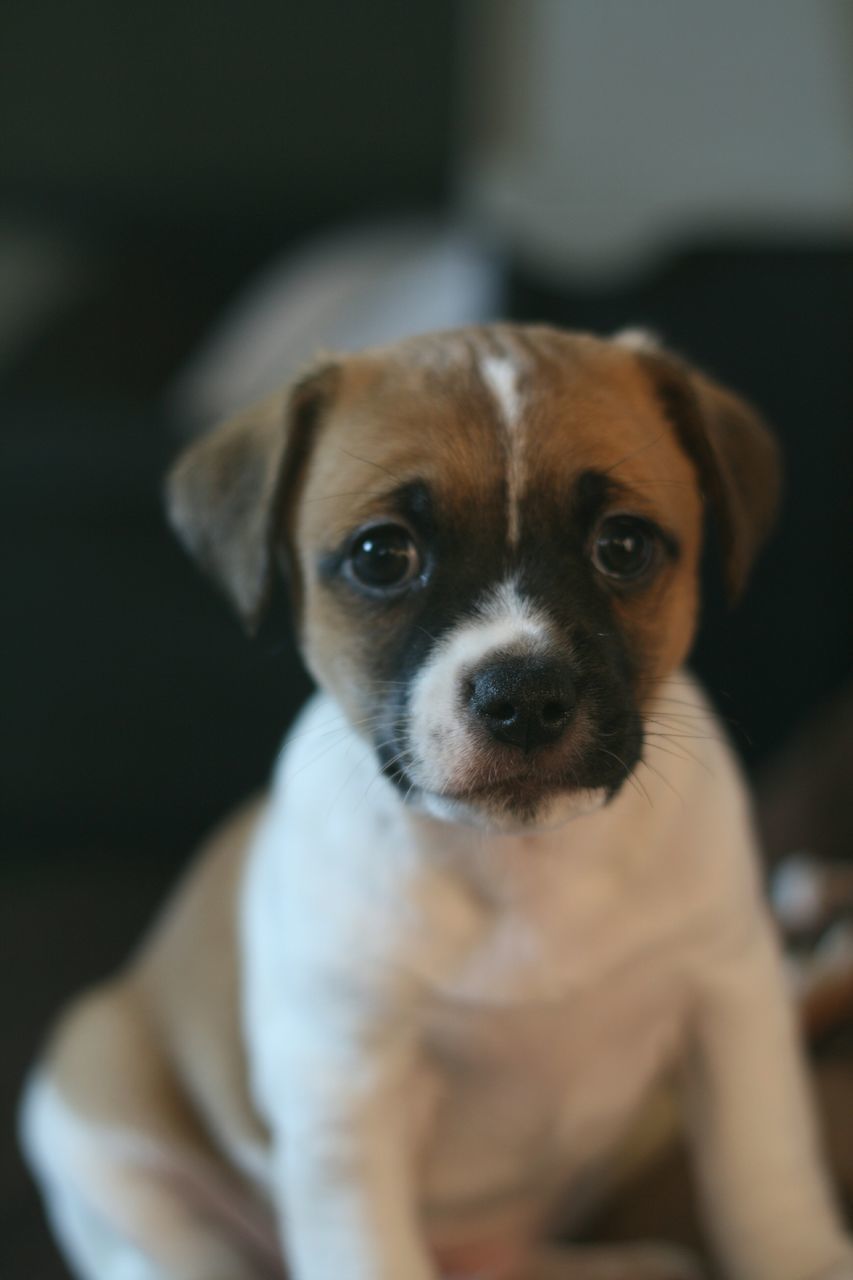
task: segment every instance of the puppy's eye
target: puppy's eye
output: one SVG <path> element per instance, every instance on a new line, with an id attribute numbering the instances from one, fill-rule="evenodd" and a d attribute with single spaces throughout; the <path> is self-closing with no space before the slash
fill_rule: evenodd
<path id="1" fill-rule="evenodd" d="M 353 542 L 349 556 L 349 566 L 352 576 L 361 584 L 378 591 L 391 590 L 402 587 L 416 577 L 421 568 L 421 558 L 412 536 L 405 527 L 391 523 L 382 523 L 360 531 Z"/>
<path id="2" fill-rule="evenodd" d="M 648 572 L 656 558 L 657 548 L 657 535 L 654 527 L 640 517 L 625 515 L 614 515 L 604 519 L 597 531 L 592 548 L 592 560 L 596 569 L 608 578 L 626 582 L 639 580 Z"/>

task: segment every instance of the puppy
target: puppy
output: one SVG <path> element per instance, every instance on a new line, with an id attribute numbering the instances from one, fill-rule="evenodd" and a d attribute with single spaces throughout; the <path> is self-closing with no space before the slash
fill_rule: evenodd
<path id="1" fill-rule="evenodd" d="M 76 1273 L 88 1280 L 253 1280 L 286 1272 L 297 1280 L 435 1280 L 439 1276 L 516 1280 L 677 1277 L 695 1274 L 687 1260 L 657 1248 L 549 1250 L 544 1243 L 557 1220 L 569 1228 L 604 1188 L 618 1148 L 662 1077 L 679 1079 L 708 1226 L 726 1276 L 744 1280 L 852 1280 L 853 1262 L 821 1165 L 777 948 L 763 902 L 745 788 L 715 717 L 683 665 L 695 630 L 704 505 L 717 517 L 730 592 L 739 593 L 774 513 L 776 453 L 764 425 L 745 404 L 637 333 L 609 341 L 537 327 L 494 326 L 428 336 L 327 363 L 193 446 L 171 474 L 168 503 L 177 532 L 254 628 L 280 570 L 288 579 L 305 659 L 320 689 L 287 741 L 268 797 L 240 813 L 210 844 L 127 969 L 66 1013 L 27 1089 L 22 1135 L 57 1234 Z"/>

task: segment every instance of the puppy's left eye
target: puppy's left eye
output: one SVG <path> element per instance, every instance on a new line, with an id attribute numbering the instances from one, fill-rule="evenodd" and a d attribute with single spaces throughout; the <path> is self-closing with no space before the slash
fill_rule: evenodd
<path id="1" fill-rule="evenodd" d="M 354 539 L 348 558 L 351 575 L 359 583 L 377 591 L 387 591 L 398 589 L 413 580 L 421 570 L 421 558 L 413 537 L 404 526 L 391 523 L 383 523 L 361 530 Z"/>
<path id="2" fill-rule="evenodd" d="M 596 533 L 592 549 L 592 562 L 599 572 L 609 578 L 625 582 L 637 581 L 649 571 L 655 561 L 658 547 L 657 534 L 654 526 L 639 517 L 627 515 L 613 515 L 603 520 Z"/>

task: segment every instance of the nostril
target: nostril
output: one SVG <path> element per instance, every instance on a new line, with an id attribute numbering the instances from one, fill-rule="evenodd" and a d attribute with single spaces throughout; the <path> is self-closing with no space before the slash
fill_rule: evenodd
<path id="1" fill-rule="evenodd" d="M 511 723 L 516 717 L 518 713 L 518 709 L 514 704 L 507 700 L 494 700 L 484 705 L 483 711 L 488 718 L 496 722 L 505 723 Z"/>
<path id="2" fill-rule="evenodd" d="M 569 711 L 568 707 L 563 703 L 556 700 L 548 700 L 542 707 L 540 713 L 540 718 L 543 725 L 550 728 L 560 727 L 568 717 Z"/>

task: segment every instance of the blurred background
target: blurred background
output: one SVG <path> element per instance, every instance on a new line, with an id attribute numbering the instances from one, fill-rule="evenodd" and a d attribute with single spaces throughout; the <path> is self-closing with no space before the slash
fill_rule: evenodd
<path id="1" fill-rule="evenodd" d="M 788 494 L 780 526 L 741 608 L 724 609 L 713 553 L 708 558 L 705 621 L 694 664 L 712 692 L 758 789 L 759 817 L 771 858 L 804 849 L 829 860 L 853 854 L 853 625 L 851 314 L 853 291 L 853 7 L 844 0 L 717 0 L 713 6 L 662 0 L 359 0 L 110 3 L 106 0 L 5 0 L 0 7 L 0 411 L 4 586 L 2 727 L 4 1007 L 3 1122 L 8 1133 L 14 1096 L 51 1013 L 68 993 L 118 963 L 207 826 L 265 779 L 283 731 L 308 691 L 281 603 L 252 643 L 166 531 L 159 500 L 162 472 L 188 435 L 284 379 L 318 347 L 350 348 L 421 329 L 499 316 L 607 331 L 639 322 L 757 402 L 777 429 L 787 458 Z M 0 1153 L 3 1276 L 48 1279 L 63 1276 L 11 1142 Z"/>

